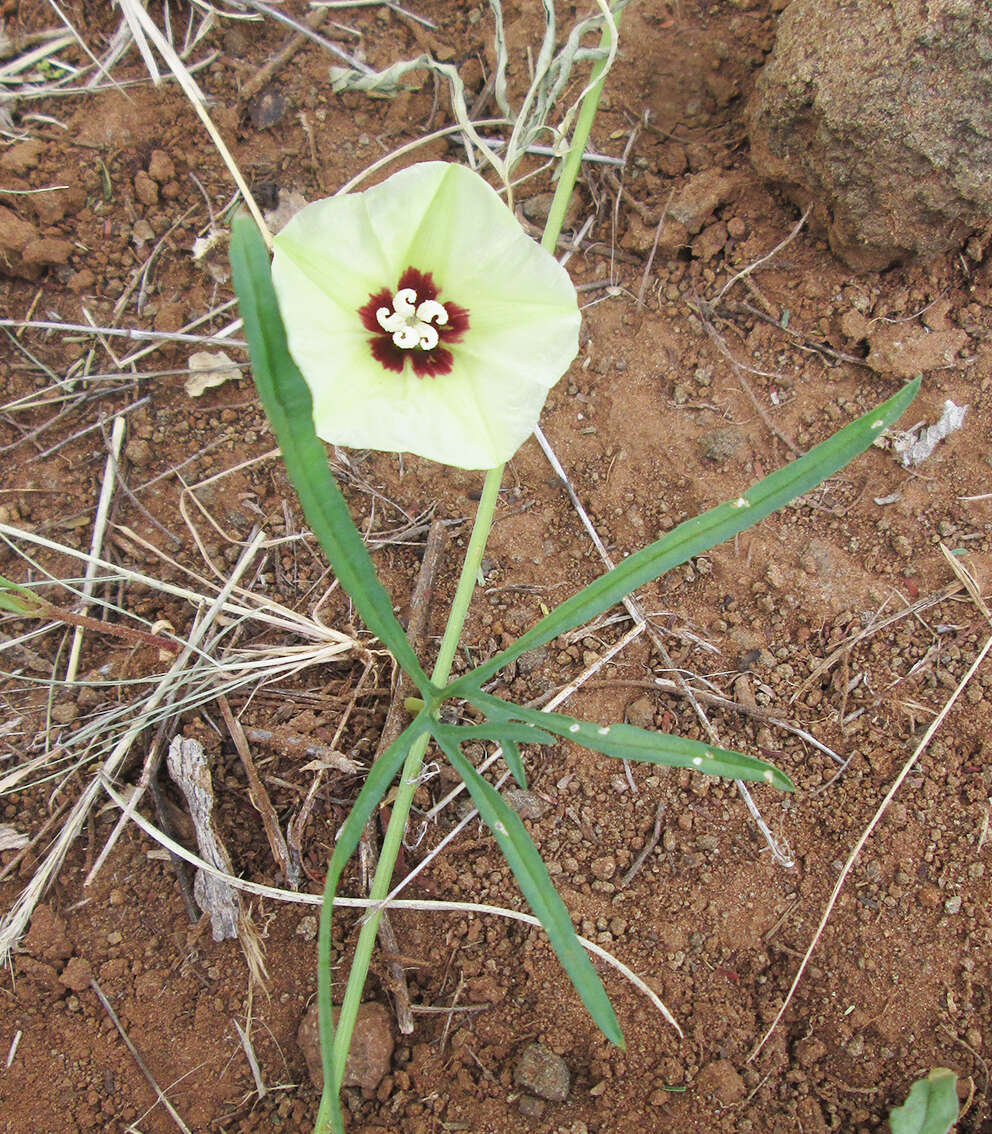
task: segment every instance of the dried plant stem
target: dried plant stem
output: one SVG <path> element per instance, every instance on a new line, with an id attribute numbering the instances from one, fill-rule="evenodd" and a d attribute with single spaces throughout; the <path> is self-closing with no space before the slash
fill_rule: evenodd
<path id="1" fill-rule="evenodd" d="M 891 802 L 946 717 L 956 700 L 973 676 L 992 647 L 992 637 L 989 637 L 979 653 L 937 716 L 931 723 L 914 751 L 901 770 L 847 858 L 828 901 L 820 922 L 781 1006 L 767 1031 L 748 1056 L 748 1062 L 752 1061 L 759 1053 L 779 1023 L 790 1003 L 816 946 L 830 917 L 840 892 L 854 864 Z"/>
<path id="2" fill-rule="evenodd" d="M 91 977 L 90 985 L 110 1019 L 116 1028 L 142 1074 L 148 1082 L 159 1101 L 181 1131 L 185 1134 L 192 1134 L 189 1129 L 158 1085 L 124 1028 L 113 1008 L 107 999 L 95 978 Z"/>
<path id="3" fill-rule="evenodd" d="M 181 646 L 175 641 L 157 634 L 117 623 L 110 623 L 94 617 L 78 614 L 66 608 L 41 600 L 36 617 L 49 618 L 74 626 L 77 630 L 88 629 L 125 640 L 135 645 L 149 645 L 176 654 Z M 74 680 L 67 675 L 67 681 Z"/>
<path id="4" fill-rule="evenodd" d="M 106 461 L 103 481 L 95 518 L 90 549 L 90 559 L 87 564 L 82 590 L 84 602 L 88 603 L 92 595 L 97 568 L 93 560 L 100 555 L 114 487 L 116 483 L 117 462 L 119 458 L 125 430 L 125 418 L 119 414 L 114 420 L 111 433 L 110 446 Z M 70 684 L 75 680 L 81 651 L 84 625 L 76 623 L 67 666 L 65 681 Z"/>

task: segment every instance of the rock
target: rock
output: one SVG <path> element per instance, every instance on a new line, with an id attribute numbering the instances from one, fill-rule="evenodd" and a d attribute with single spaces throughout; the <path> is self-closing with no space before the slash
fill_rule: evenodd
<path id="1" fill-rule="evenodd" d="M 628 703 L 625 710 L 625 722 L 639 728 L 650 729 L 654 727 L 654 701 L 647 693 Z"/>
<path id="2" fill-rule="evenodd" d="M 65 922 L 46 904 L 39 904 L 35 909 L 31 918 L 28 931 L 22 942 L 24 952 L 35 959 L 47 962 L 60 962 L 66 960 L 73 953 L 73 946 L 68 936 Z"/>
<path id="3" fill-rule="evenodd" d="M 67 725 L 72 723 L 79 718 L 79 707 L 74 701 L 68 700 L 56 702 L 53 706 L 51 711 L 52 719 L 58 724 Z"/>
<path id="4" fill-rule="evenodd" d="M 542 798 L 531 791 L 517 788 L 506 789 L 502 794 L 505 801 L 521 818 L 535 820 L 541 818 L 548 809 L 548 805 Z"/>
<path id="5" fill-rule="evenodd" d="M 35 192 L 30 198 L 30 204 L 39 223 L 47 226 L 55 224 L 64 218 L 68 209 L 70 200 L 69 193 L 65 190 L 49 190 L 51 191 Z"/>
<path id="6" fill-rule="evenodd" d="M 139 170 L 134 179 L 134 188 L 135 194 L 139 201 L 148 208 L 157 204 L 159 192 L 157 184 L 146 171 Z"/>
<path id="7" fill-rule="evenodd" d="M 388 1010 L 378 1002 L 367 1002 L 360 1005 L 346 1063 L 343 1086 L 359 1086 L 366 1096 L 371 1096 L 389 1068 L 394 1046 L 392 1018 Z M 297 1037 L 298 1044 L 306 1059 L 311 1080 L 317 1091 L 322 1090 L 323 1082 L 318 1020 L 318 1006 L 315 999 L 307 1010 L 299 1027 Z M 337 1023 L 338 1009 L 336 1005 L 333 1010 L 333 1018 Z"/>
<path id="8" fill-rule="evenodd" d="M 466 982 L 465 989 L 466 998 L 470 1003 L 479 1004 L 485 1003 L 492 1004 L 499 1004 L 505 999 L 506 993 L 505 989 L 493 975 L 484 975 L 472 979 Z"/>
<path id="9" fill-rule="evenodd" d="M 155 239 L 155 233 L 148 221 L 143 218 L 139 218 L 133 226 L 131 235 L 133 243 L 136 245 L 139 251 L 143 251 L 145 245 L 149 243 Z"/>
<path id="10" fill-rule="evenodd" d="M 742 1077 L 728 1060 L 721 1059 L 710 1063 L 701 1069 L 696 1078 L 696 1088 L 700 1093 L 713 1096 L 722 1106 L 727 1107 L 743 1099 L 746 1093 L 746 1088 Z"/>
<path id="11" fill-rule="evenodd" d="M 957 354 L 967 344 L 968 336 L 963 330 L 929 332 L 917 325 L 902 323 L 881 323 L 875 325 L 867 339 L 870 349 L 866 362 L 876 372 L 904 379 L 914 378 L 918 373 L 952 366 Z"/>
<path id="12" fill-rule="evenodd" d="M 657 159 L 659 170 L 669 177 L 677 177 L 684 173 L 687 167 L 686 151 L 680 143 L 673 141 L 668 141 L 659 148 Z"/>
<path id="13" fill-rule="evenodd" d="M 728 236 L 732 239 L 738 241 L 745 239 L 749 232 L 749 228 L 747 222 L 743 218 L 735 216 L 730 218 L 727 222 L 727 228 Z"/>
<path id="14" fill-rule="evenodd" d="M 38 240 L 38 232 L 32 224 L 23 220 L 9 209 L 0 205 L 0 266 L 9 266 L 13 271 L 21 261 L 21 252 L 31 243 Z"/>
<path id="15" fill-rule="evenodd" d="M 747 435 L 742 429 L 732 426 L 710 430 L 701 435 L 697 440 L 697 444 L 704 459 L 718 463 L 723 463 L 732 457 L 741 447 L 747 439 Z"/>
<path id="16" fill-rule="evenodd" d="M 817 1037 L 811 1036 L 797 1041 L 793 1048 L 794 1057 L 799 1065 L 804 1068 L 810 1068 L 822 1060 L 827 1053 L 826 1045 Z"/>
<path id="17" fill-rule="evenodd" d="M 971 1 L 921 5 L 915 0 L 793 0 L 780 18 L 775 47 L 757 81 L 747 112 L 752 161 L 761 176 L 780 184 L 801 207 L 813 203 L 813 219 L 825 228 L 832 250 L 856 271 L 878 271 L 911 257 L 931 258 L 959 245 L 992 218 L 992 132 L 989 128 L 989 45 L 992 40 L 992 7 Z"/>
<path id="18" fill-rule="evenodd" d="M 154 460 L 154 452 L 150 443 L 145 438 L 135 437 L 130 440 L 125 447 L 125 455 L 129 463 L 139 468 L 149 465 Z"/>
<path id="19" fill-rule="evenodd" d="M 77 295 L 91 288 L 95 282 L 95 274 L 89 269 L 85 268 L 72 274 L 68 282 L 69 289 Z"/>
<path id="20" fill-rule="evenodd" d="M 72 957 L 66 965 L 60 977 L 61 983 L 74 992 L 81 992 L 89 988 L 92 975 L 88 962 L 79 957 Z"/>
<path id="21" fill-rule="evenodd" d="M 548 654 L 548 650 L 546 646 L 541 646 L 524 652 L 517 660 L 517 666 L 519 674 L 528 674 L 541 667 L 547 659 Z"/>
<path id="22" fill-rule="evenodd" d="M 714 167 L 691 175 L 676 193 L 668 209 L 668 216 L 684 226 L 691 235 L 697 233 L 711 217 L 717 208 L 733 199 L 736 195 L 740 184 L 740 175 Z"/>
<path id="23" fill-rule="evenodd" d="M 863 341 L 867 338 L 874 324 L 856 309 L 850 308 L 840 317 L 839 326 L 842 334 L 849 340 L 856 343 Z"/>
<path id="24" fill-rule="evenodd" d="M 616 859 L 612 855 L 608 855 L 596 859 L 591 863 L 590 870 L 594 877 L 602 881 L 606 881 L 610 879 L 615 875 L 617 867 Z"/>
<path id="25" fill-rule="evenodd" d="M 0 159 L 0 169 L 21 176 L 37 166 L 45 148 L 42 142 L 33 139 L 14 144 Z"/>
<path id="26" fill-rule="evenodd" d="M 162 184 L 171 180 L 175 177 L 175 169 L 174 164 L 168 154 L 161 150 L 153 150 L 150 156 L 148 171 L 149 177 L 158 184 Z"/>
<path id="27" fill-rule="evenodd" d="M 721 220 L 704 228 L 691 246 L 692 252 L 694 257 L 705 262 L 714 258 L 724 247 L 728 238 L 728 227 Z"/>
<path id="28" fill-rule="evenodd" d="M 523 202 L 522 209 L 525 218 L 533 223 L 543 225 L 547 220 L 554 196 L 554 192 L 542 192 Z M 563 222 L 564 229 L 573 227 L 578 217 L 581 206 L 580 198 L 577 192 L 573 191 L 566 207 Z"/>
<path id="29" fill-rule="evenodd" d="M 622 247 L 630 251 L 640 253 L 649 253 L 654 246 L 657 234 L 658 238 L 656 257 L 662 260 L 673 258 L 683 246 L 689 245 L 689 234 L 686 227 L 667 214 L 659 235 L 656 226 L 649 225 L 634 211 L 628 218 L 626 231 L 620 241 Z"/>
<path id="30" fill-rule="evenodd" d="M 300 919 L 295 930 L 295 934 L 307 942 L 311 942 L 315 941 L 318 935 L 318 918 L 313 915 L 306 915 Z"/>
<path id="31" fill-rule="evenodd" d="M 533 1043 L 526 1048 L 520 1057 L 514 1071 L 514 1083 L 542 1099 L 554 1102 L 564 1102 L 568 1096 L 571 1080 L 570 1070 L 564 1060 L 541 1043 Z"/>
<path id="32" fill-rule="evenodd" d="M 54 265 L 59 265 L 67 263 L 73 251 L 73 246 L 70 241 L 63 239 L 50 237 L 30 241 L 22 250 L 22 259 L 24 264 L 41 266 Z"/>
<path id="33" fill-rule="evenodd" d="M 539 1120 L 543 1117 L 546 1107 L 546 1103 L 542 1100 L 531 1095 L 524 1094 L 519 1097 L 518 1104 L 518 1108 L 521 1114 L 526 1117 Z"/>

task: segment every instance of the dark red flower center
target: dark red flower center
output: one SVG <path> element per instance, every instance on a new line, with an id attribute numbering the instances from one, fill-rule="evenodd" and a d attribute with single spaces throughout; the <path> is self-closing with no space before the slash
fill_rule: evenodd
<path id="1" fill-rule="evenodd" d="M 451 372 L 454 358 L 446 346 L 460 341 L 469 327 L 469 311 L 454 302 L 438 299 L 439 289 L 430 274 L 411 267 L 404 271 L 393 291 L 385 288 L 369 296 L 367 303 L 357 310 L 363 326 L 373 334 L 368 341 L 373 358 L 389 371 L 402 373 L 408 361 L 417 377 L 433 377 Z"/>

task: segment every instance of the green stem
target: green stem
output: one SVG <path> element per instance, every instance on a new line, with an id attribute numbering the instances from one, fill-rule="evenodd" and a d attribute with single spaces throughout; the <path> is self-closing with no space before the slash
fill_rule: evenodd
<path id="1" fill-rule="evenodd" d="M 554 254 L 571 194 L 577 178 L 586 145 L 597 110 L 604 83 L 607 57 L 596 61 L 591 73 L 591 86 L 582 103 L 568 152 L 565 157 L 541 242 L 546 251 Z M 609 25 L 604 24 L 600 47 L 608 50 L 612 39 Z M 614 16 L 615 23 L 619 24 L 619 13 Z"/>
<path id="2" fill-rule="evenodd" d="M 483 554 L 491 527 L 504 467 L 488 470 L 458 584 L 432 675 L 432 681 L 440 687 L 446 684 L 476 583 Z M 346 1060 L 376 937 L 380 913 L 375 911 L 368 916 L 361 929 L 335 1031 L 331 1058 L 332 1078 L 325 1082 L 315 1129 L 316 1134 L 332 1130 L 330 1123 L 332 1100 L 337 1097 L 344 1074 Z M 396 861 L 417 787 L 429 736 L 425 735 L 414 742 L 404 765 L 369 896 L 374 901 L 382 900 L 388 894 Z M 326 954 L 318 956 L 318 965 L 330 968 L 329 941 Z"/>

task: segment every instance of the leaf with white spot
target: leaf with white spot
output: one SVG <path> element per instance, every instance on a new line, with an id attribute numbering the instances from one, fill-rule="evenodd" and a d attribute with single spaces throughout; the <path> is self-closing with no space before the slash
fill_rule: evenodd
<path id="1" fill-rule="evenodd" d="M 784 791 L 794 791 L 792 780 L 774 766 L 748 755 L 665 733 L 642 729 L 626 724 L 599 725 L 560 714 L 544 712 L 505 702 L 489 694 L 471 692 L 468 701 L 496 721 L 519 721 L 537 726 L 544 730 L 611 757 L 653 764 L 685 768 L 707 774 L 767 784 Z"/>

